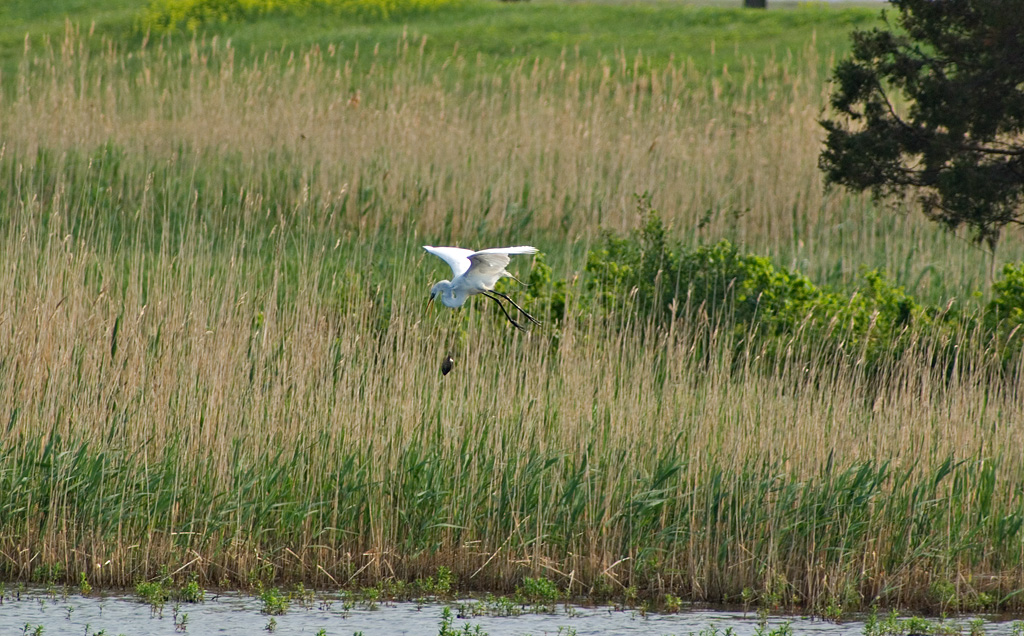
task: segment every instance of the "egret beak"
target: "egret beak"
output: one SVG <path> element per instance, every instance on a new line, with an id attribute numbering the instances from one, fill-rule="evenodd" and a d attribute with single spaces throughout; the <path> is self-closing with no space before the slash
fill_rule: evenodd
<path id="1" fill-rule="evenodd" d="M 434 295 L 431 295 L 427 303 L 427 308 L 430 309 L 432 308 L 434 299 Z"/>

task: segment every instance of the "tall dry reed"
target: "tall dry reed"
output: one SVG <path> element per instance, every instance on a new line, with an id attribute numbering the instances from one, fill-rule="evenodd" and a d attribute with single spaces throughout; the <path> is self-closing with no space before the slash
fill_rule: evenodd
<path id="1" fill-rule="evenodd" d="M 130 584 L 161 571 L 196 573 L 210 583 L 302 580 L 322 585 L 369 583 L 451 567 L 463 588 L 511 589 L 523 575 L 548 575 L 575 594 L 674 593 L 696 599 L 735 599 L 750 587 L 766 605 L 893 604 L 1019 607 L 1024 575 L 1021 397 L 980 355 L 959 368 L 936 367 L 926 347 L 884 368 L 882 383 L 806 343 L 794 342 L 790 356 L 737 355 L 736 335 L 711 320 L 650 329 L 633 316 L 576 318 L 519 335 L 485 304 L 425 315 L 425 293 L 444 268 L 418 245 L 457 237 L 557 242 L 631 224 L 632 192 L 649 189 L 667 216 L 697 239 L 730 234 L 822 269 L 879 258 L 919 273 L 941 259 L 946 292 L 984 270 L 960 246 L 910 217 L 886 220 L 861 200 L 822 195 L 812 165 L 822 87 L 804 60 L 781 60 L 763 77 L 701 78 L 685 67 L 649 72 L 573 59 L 525 64 L 495 78 L 474 74 L 467 60 L 423 58 L 414 48 L 394 66 L 374 65 L 364 74 L 331 50 L 242 62 L 224 43 L 195 43 L 185 54 L 158 46 L 91 57 L 71 35 L 60 48 L 30 55 L 0 110 L 5 140 L 0 170 L 0 575 L 23 580 L 60 567 L 101 584 Z M 449 349 L 456 353 L 456 369 L 444 378 L 437 367 Z M 571 244 L 551 255 L 568 266 L 579 262 Z"/>
<path id="2" fill-rule="evenodd" d="M 58 154 L 112 143 L 149 162 L 178 161 L 183 152 L 236 162 L 223 172 L 206 167 L 210 190 L 260 197 L 266 205 L 286 212 L 310 196 L 361 231 L 389 228 L 443 242 L 480 239 L 519 240 L 524 236 L 591 237 L 601 228 L 621 231 L 636 224 L 634 195 L 645 192 L 678 234 L 696 242 L 729 238 L 757 252 L 771 254 L 822 282 L 846 283 L 863 267 L 883 267 L 913 291 L 943 301 L 983 286 L 989 266 L 986 254 L 910 212 L 894 212 L 840 192 L 824 193 L 816 163 L 822 136 L 817 121 L 826 108 L 828 88 L 820 52 L 811 41 L 804 52 L 706 74 L 684 61 L 652 70 L 640 55 L 606 62 L 575 57 L 528 60 L 496 72 L 478 60 L 425 52 L 422 42 L 400 40 L 395 57 L 331 47 L 250 58 L 218 38 L 175 47 L 157 41 L 131 51 L 109 42 L 96 54 L 88 38 L 70 30 L 64 41 L 27 52 L 19 72 L 0 99 L 0 121 L 7 150 L 29 158 L 41 147 Z M 1000 260 L 1019 259 L 1023 251 L 1012 235 L 1003 243 Z M 126 188 L 143 184 L 138 176 Z"/>

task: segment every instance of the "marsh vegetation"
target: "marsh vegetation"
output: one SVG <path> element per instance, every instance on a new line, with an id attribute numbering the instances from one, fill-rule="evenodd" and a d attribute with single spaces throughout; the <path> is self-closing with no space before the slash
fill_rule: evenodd
<path id="1" fill-rule="evenodd" d="M 1017 269 L 993 295 L 986 283 L 989 255 L 911 213 L 895 213 L 857 196 L 823 190 L 816 165 L 832 47 L 814 33 L 829 21 L 826 8 L 792 9 L 805 20 L 804 43 L 745 57 L 736 44 L 732 64 L 573 50 L 512 60 L 438 47 L 408 32 L 377 48 L 328 43 L 278 50 L 238 50 L 228 33 L 121 42 L 73 25 L 50 41 L 29 40 L 0 96 L 0 578 L 126 586 L 169 578 L 174 586 L 370 586 L 449 573 L 452 589 L 513 592 L 543 577 L 564 597 L 733 602 L 835 615 L 876 604 L 934 610 L 1021 610 L 1024 581 L 1024 405 L 1019 394 Z M 521 291 L 546 327 L 516 334 L 482 301 L 457 313 L 422 311 L 439 266 L 419 246 L 468 243 L 470 247 L 528 242 L 541 248 L 544 258 L 517 270 L 536 285 Z M 763 324 L 763 292 L 745 296 L 712 262 L 699 289 L 660 263 L 693 263 L 713 245 L 726 245 L 764 289 L 786 292 Z M 1009 235 L 1000 247 L 999 264 L 1021 258 L 1020 241 Z M 437 369 L 451 343 L 460 351 L 451 375 Z"/>

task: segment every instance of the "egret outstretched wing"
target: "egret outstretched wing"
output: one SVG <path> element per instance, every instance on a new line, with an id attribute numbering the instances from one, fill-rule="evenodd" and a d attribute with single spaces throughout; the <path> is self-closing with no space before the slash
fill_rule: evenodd
<path id="1" fill-rule="evenodd" d="M 533 254 L 538 252 L 537 248 L 530 246 L 512 246 L 514 247 L 488 248 L 474 252 L 474 254 L 504 254 L 508 255 L 523 254 Z"/>
<path id="2" fill-rule="evenodd" d="M 510 254 L 530 254 L 538 252 L 536 248 L 529 246 L 518 246 L 503 248 L 493 248 L 477 251 L 468 256 L 471 266 L 463 276 L 469 284 L 490 290 L 501 276 L 508 275 L 504 268 L 510 263 Z"/>
<path id="3" fill-rule="evenodd" d="M 462 275 L 470 268 L 471 264 L 469 258 L 474 252 L 471 250 L 454 247 L 443 247 L 423 246 L 426 251 L 442 259 L 449 265 L 453 272 L 454 277 Z"/>

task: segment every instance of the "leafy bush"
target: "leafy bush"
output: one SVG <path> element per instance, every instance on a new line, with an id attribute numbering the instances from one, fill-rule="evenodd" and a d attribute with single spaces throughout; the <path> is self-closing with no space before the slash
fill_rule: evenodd
<path id="1" fill-rule="evenodd" d="M 205 601 L 205 591 L 199 583 L 197 577 L 194 573 L 190 575 L 186 584 L 178 589 L 174 596 L 179 601 L 191 603 L 197 603 Z"/>
<path id="2" fill-rule="evenodd" d="M 449 568 L 442 566 L 438 568 L 436 576 L 428 576 L 422 579 L 417 579 L 417 584 L 420 590 L 424 593 L 440 597 L 448 596 L 452 591 L 454 579 L 452 572 Z"/>
<path id="3" fill-rule="evenodd" d="M 597 311 L 608 316 L 633 312 L 658 326 L 678 317 L 707 321 L 731 329 L 739 346 L 753 347 L 761 354 L 771 354 L 799 339 L 806 343 L 816 343 L 820 349 L 872 364 L 882 357 L 901 353 L 912 341 L 909 327 L 930 324 L 942 312 L 926 310 L 878 270 L 865 271 L 852 295 L 818 287 L 805 276 L 774 265 L 769 258 L 743 253 L 727 240 L 689 250 L 670 242 L 657 212 L 650 211 L 643 227 L 626 238 L 607 235 L 587 256 L 588 292 Z"/>
<path id="4" fill-rule="evenodd" d="M 205 598 L 205 591 L 198 582 L 198 578 L 194 573 L 189 576 L 185 585 L 175 588 L 169 576 L 165 573 L 155 580 L 138 582 L 135 587 L 135 593 L 142 601 L 151 605 L 155 608 L 162 607 L 167 601 L 172 599 L 180 602 L 195 603 L 203 602 Z"/>
<path id="5" fill-rule="evenodd" d="M 136 584 L 135 591 L 137 596 L 144 602 L 156 607 L 162 607 L 170 597 L 170 592 L 162 579 L 157 581 L 143 581 Z"/>
<path id="6" fill-rule="evenodd" d="M 676 315 L 701 314 L 720 319 L 725 314 L 737 325 L 784 330 L 794 317 L 802 316 L 824 300 L 823 295 L 806 277 L 775 268 L 768 258 L 744 254 L 728 241 L 687 251 L 667 242 L 665 229 L 656 212 L 649 212 L 643 228 L 628 237 L 605 236 L 601 244 L 587 255 L 588 287 L 598 306 L 606 313 L 634 310 L 644 317 L 661 322 Z"/>
<path id="7" fill-rule="evenodd" d="M 568 305 L 570 293 L 569 282 L 563 279 L 554 279 L 552 268 L 547 264 L 543 254 L 537 254 L 534 258 L 534 262 L 527 283 L 528 287 L 523 297 L 526 309 L 538 317 L 558 322 L 564 319 L 568 310 Z M 503 278 L 500 282 L 499 291 L 508 291 L 502 287 L 508 285 Z"/>
<path id="8" fill-rule="evenodd" d="M 1004 364 L 1012 366 L 1024 346 L 1024 281 L 1024 263 L 1005 265 L 1002 271 L 1002 278 L 994 282 L 992 287 L 993 297 L 986 307 L 983 322 L 989 333 L 989 340 L 993 348 L 1000 353 Z"/>
<path id="9" fill-rule="evenodd" d="M 1024 322 L 1024 262 L 1016 265 L 1010 264 L 1005 265 L 1002 271 L 1002 278 L 994 282 L 992 287 L 993 297 L 986 308 L 985 321 L 987 327 L 1008 334 L 1018 330 Z"/>
<path id="10" fill-rule="evenodd" d="M 261 613 L 272 616 L 283 615 L 287 612 L 290 604 L 290 599 L 288 595 L 281 592 L 277 587 L 270 589 L 261 589 L 259 595 L 259 599 L 261 603 Z"/>
<path id="11" fill-rule="evenodd" d="M 163 33 L 179 30 L 194 31 L 200 28 L 233 22 L 249 21 L 271 16 L 305 15 L 313 12 L 356 18 L 383 20 L 430 12 L 463 4 L 465 0 L 152 0 L 143 14 L 139 27 L 144 31 Z"/>
<path id="12" fill-rule="evenodd" d="M 541 577 L 533 578 L 525 577 L 521 585 L 517 587 L 515 596 L 522 603 L 527 604 L 550 605 L 556 602 L 560 598 L 561 593 L 556 584 L 547 578 Z"/>

